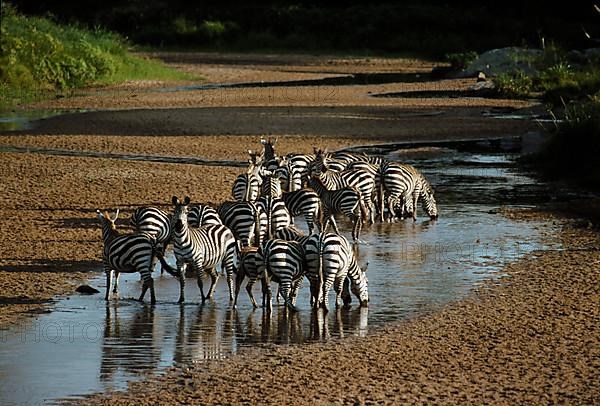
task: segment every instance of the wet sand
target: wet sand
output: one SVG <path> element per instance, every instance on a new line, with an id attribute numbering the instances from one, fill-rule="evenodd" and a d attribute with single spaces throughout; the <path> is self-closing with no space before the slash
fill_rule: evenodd
<path id="1" fill-rule="evenodd" d="M 599 403 L 598 280 L 600 265 L 598 233 L 588 230 L 567 226 L 558 237 L 567 249 L 560 252 L 546 252 L 508 266 L 509 277 L 474 293 L 471 299 L 452 304 L 435 313 L 379 331 L 367 339 L 351 339 L 307 346 L 245 351 L 224 364 L 174 370 L 165 377 L 134 385 L 129 393 L 97 398 L 98 403 L 162 403 L 276 403 L 357 403 L 415 401 L 445 403 L 540 403 L 561 402 L 589 404 Z M 247 92 L 233 91 L 158 93 L 146 90 L 175 84 L 134 82 L 107 89 L 89 89 L 78 96 L 39 103 L 29 108 L 110 108 L 113 112 L 99 112 L 87 122 L 67 117 L 51 119 L 38 128 L 15 134 L 0 134 L 0 147 L 27 147 L 236 160 L 245 161 L 247 149 L 257 149 L 260 130 L 229 132 L 237 114 L 250 106 L 315 108 L 321 118 L 329 109 L 368 108 L 374 112 L 359 131 L 348 130 L 341 138 L 309 118 L 300 133 L 274 128 L 267 133 L 277 137 L 280 152 L 309 152 L 313 145 L 335 148 L 383 142 L 434 139 L 438 140 L 520 135 L 536 128 L 533 122 L 521 120 L 497 120 L 484 113 L 536 107 L 534 103 L 508 100 L 431 98 L 424 99 L 372 98 L 372 93 L 430 89 L 451 90 L 467 88 L 475 83 L 474 78 L 440 82 L 336 87 L 326 98 L 315 99 L 308 89 L 295 89 L 294 95 L 258 89 Z M 193 200 L 216 203 L 226 199 L 239 168 L 125 161 L 112 159 L 2 152 L 0 214 L 0 325 L 25 320 L 23 316 L 45 310 L 52 296 L 69 292 L 86 277 L 86 272 L 100 270 L 100 230 L 94 213 L 97 208 L 121 208 L 123 220 L 138 205 L 154 204 L 167 208 L 172 195 L 190 195 Z M 248 61 L 239 56 L 181 55 L 169 59 L 180 68 L 204 74 L 207 83 L 282 80 L 348 73 L 363 68 L 373 72 L 428 70 L 433 64 L 414 60 L 317 58 L 253 57 Z M 178 127 L 177 120 L 150 126 L 144 117 L 120 109 L 188 108 Z M 203 130 L 203 122 L 194 122 L 195 113 L 218 106 L 223 113 L 204 115 L 212 127 L 210 132 Z M 402 120 L 389 120 L 394 108 Z M 131 117 L 127 120 L 117 120 L 121 113 Z M 288 395 L 301 389 L 302 397 Z M 392 131 L 381 130 L 385 127 L 398 126 Z"/>

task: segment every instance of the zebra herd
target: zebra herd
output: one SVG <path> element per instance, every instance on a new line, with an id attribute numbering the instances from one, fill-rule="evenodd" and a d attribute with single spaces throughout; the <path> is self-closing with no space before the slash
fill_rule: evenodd
<path id="1" fill-rule="evenodd" d="M 254 308 L 259 306 L 252 293 L 253 285 L 260 279 L 262 288 L 262 305 L 271 310 L 271 280 L 279 285 L 277 300 L 281 295 L 287 308 L 296 312 L 296 299 L 304 276 L 310 282 L 310 302 L 314 309 L 329 307 L 328 295 L 332 287 L 336 293 L 336 306 L 349 306 L 354 294 L 362 307 L 368 304 L 368 282 L 365 270 L 359 266 L 352 245 L 339 231 L 334 216 L 341 213 L 352 222 L 352 239 L 358 243 L 362 224 L 408 217 L 416 220 L 417 204 L 420 199 L 424 211 L 434 220 L 438 215 L 433 190 L 424 176 L 412 166 L 361 153 L 340 152 L 332 153 L 315 148 L 314 154 L 290 154 L 279 157 L 275 151 L 276 140 L 262 140 L 262 153 L 249 151 L 248 169 L 234 180 L 232 191 L 233 200 L 224 202 L 215 208 L 205 204 L 191 204 L 190 198 L 172 197 L 173 211 L 169 213 L 156 207 L 139 207 L 131 216 L 130 223 L 136 230 L 131 233 L 118 233 L 115 224 L 119 211 L 113 215 L 96 210 L 103 227 L 103 265 L 107 280 L 106 301 L 110 296 L 112 282 L 114 278 L 113 293 L 117 293 L 119 273 L 140 272 L 143 284 L 140 302 L 150 288 L 151 304 L 157 302 L 151 274 L 158 259 L 161 263 L 161 272 L 166 271 L 180 281 L 179 303 L 183 303 L 186 275 L 195 274 L 203 303 L 213 296 L 219 275 L 216 268 L 219 264 L 226 275 L 230 301 L 236 306 L 242 281 L 248 277 L 246 289 Z M 176 265 L 175 269 L 164 260 L 164 250 L 172 244 Z M 306 235 L 293 224 L 293 217 L 303 216 L 309 229 Z M 210 286 L 205 294 L 202 280 L 206 273 L 210 278 Z M 330 223 L 334 232 L 326 232 Z"/>

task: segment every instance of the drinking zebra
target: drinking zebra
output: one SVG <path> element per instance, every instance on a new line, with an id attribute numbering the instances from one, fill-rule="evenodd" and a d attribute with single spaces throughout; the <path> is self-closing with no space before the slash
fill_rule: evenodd
<path id="1" fill-rule="evenodd" d="M 328 190 L 320 179 L 315 177 L 310 179 L 309 186 L 315 190 L 321 199 L 323 211 L 323 219 L 322 231 L 325 232 L 330 221 L 336 234 L 340 234 L 333 214 L 339 213 L 343 214 L 350 219 L 353 225 L 352 232 L 353 241 L 358 242 L 363 222 L 367 219 L 367 210 L 364 204 L 361 194 L 356 188 L 348 186 L 337 190 Z"/>
<path id="2" fill-rule="evenodd" d="M 336 293 L 336 308 L 342 304 L 342 296 L 345 304 L 348 300 L 349 293 L 344 291 L 345 280 L 349 277 L 349 284 L 359 299 L 361 306 L 368 306 L 368 280 L 356 261 L 352 248 L 345 237 L 331 233 L 318 233 L 310 236 L 304 240 L 303 244 L 306 260 L 306 275 L 311 283 L 311 302 L 316 310 L 320 305 L 327 312 L 329 308 L 328 294 L 333 286 Z"/>
<path id="3" fill-rule="evenodd" d="M 106 291 L 105 300 L 109 300 L 110 295 L 113 272 L 117 272 L 114 290 L 116 294 L 118 285 L 118 273 L 128 273 L 139 272 L 143 282 L 142 292 L 138 300 L 142 302 L 146 292 L 150 288 L 151 303 L 155 305 L 156 299 L 153 280 L 151 274 L 158 256 L 162 266 L 170 273 L 175 272 L 164 260 L 161 250 L 156 248 L 156 240 L 152 235 L 141 232 L 129 234 L 119 234 L 116 228 L 115 222 L 118 218 L 119 210 L 112 216 L 107 212 L 101 212 L 97 210 L 97 215 L 102 224 L 103 254 L 103 266 L 106 277 Z"/>
<path id="4" fill-rule="evenodd" d="M 271 310 L 271 302 L 272 296 L 270 286 L 270 281 L 272 280 L 279 284 L 281 295 L 283 297 L 285 305 L 292 311 L 297 311 L 295 305 L 296 297 L 304 276 L 305 264 L 304 251 L 301 245 L 295 241 L 286 241 L 278 239 L 264 241 L 259 247 L 257 251 L 257 260 L 259 264 L 259 273 L 265 272 L 266 283 L 268 287 L 267 292 L 267 302 L 268 310 Z"/>
<path id="5" fill-rule="evenodd" d="M 332 233 L 320 233 L 306 236 L 297 228 L 290 226 L 277 231 L 275 237 L 280 239 L 297 241 L 302 245 L 305 251 L 306 265 L 305 274 L 311 285 L 311 304 L 315 309 L 322 305 L 326 312 L 328 308 L 328 293 L 332 286 L 336 289 L 336 307 L 341 304 L 340 297 L 346 307 L 351 303 L 350 288 L 359 300 L 362 307 L 368 305 L 368 282 L 365 272 L 359 267 L 351 247 L 346 238 Z"/>
<path id="6" fill-rule="evenodd" d="M 415 168 L 411 165 L 394 162 L 386 162 L 380 166 L 381 177 L 380 194 L 386 198 L 380 200 L 380 212 L 381 220 L 384 221 L 384 201 L 387 197 L 387 203 L 390 220 L 396 216 L 396 207 L 401 209 L 400 217 L 402 218 L 405 211 L 411 215 L 415 221 L 417 217 L 417 201 L 421 198 L 424 211 L 434 220 L 438 217 L 437 207 L 433 190 L 431 186 L 424 176 Z"/>
<path id="7" fill-rule="evenodd" d="M 326 155 L 324 151 L 320 150 L 316 150 L 316 157 L 314 162 L 310 165 L 311 171 L 311 177 L 315 177 L 320 179 L 325 187 L 329 190 L 334 190 L 343 188 L 349 186 L 353 187 L 360 192 L 361 197 L 368 210 L 370 220 L 374 223 L 374 206 L 372 197 L 375 187 L 375 183 L 374 176 L 363 170 L 346 170 L 338 173 L 330 170 L 327 164 Z"/>
<path id="8" fill-rule="evenodd" d="M 197 229 L 189 227 L 187 219 L 190 200 L 186 195 L 183 203 L 174 195 L 172 201 L 174 208 L 173 218 L 174 222 L 174 250 L 177 266 L 177 273 L 180 283 L 180 303 L 184 302 L 185 270 L 188 265 L 195 271 L 202 298 L 202 304 L 208 298 L 212 298 L 218 278 L 216 267 L 219 262 L 226 271 L 231 302 L 234 298 L 234 285 L 233 276 L 236 272 L 234 260 L 237 254 L 237 244 L 232 232 L 225 225 L 209 225 Z M 205 271 L 211 278 L 211 284 L 206 296 L 204 295 L 202 278 Z"/>
<path id="9" fill-rule="evenodd" d="M 197 204 L 189 207 L 188 216 L 188 222 L 191 227 L 201 227 L 206 225 L 217 224 L 223 224 L 223 223 L 216 210 L 212 207 L 208 205 L 202 204 Z"/>

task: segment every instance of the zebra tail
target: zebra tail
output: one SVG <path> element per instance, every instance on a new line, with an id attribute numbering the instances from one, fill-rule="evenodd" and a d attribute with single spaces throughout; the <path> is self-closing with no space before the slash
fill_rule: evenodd
<path id="1" fill-rule="evenodd" d="M 255 219 L 255 247 L 259 247 L 261 243 L 260 232 L 260 213 L 257 206 L 254 204 L 252 204 L 252 207 Z"/>
<path id="2" fill-rule="evenodd" d="M 360 218 L 362 223 L 365 223 L 368 219 L 368 211 L 365 205 L 364 198 L 363 200 L 362 197 L 359 200 Z"/>
<path id="3" fill-rule="evenodd" d="M 321 233 L 319 237 L 318 250 L 319 263 L 318 266 L 318 288 L 317 292 L 316 304 L 315 308 L 318 308 L 320 305 L 325 293 L 324 290 L 325 283 L 324 285 L 323 266 L 323 238 L 325 234 Z"/>
<path id="4" fill-rule="evenodd" d="M 318 231 L 324 232 L 325 231 L 323 227 L 325 219 L 324 220 L 324 215 L 323 204 L 320 198 L 319 197 L 318 206 L 318 210 L 316 218 L 316 222 L 317 221 L 319 226 Z"/>

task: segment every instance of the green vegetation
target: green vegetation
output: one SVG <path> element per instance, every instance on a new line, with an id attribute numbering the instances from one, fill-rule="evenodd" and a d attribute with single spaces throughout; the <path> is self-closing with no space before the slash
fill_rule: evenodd
<path id="1" fill-rule="evenodd" d="M 600 59 L 592 55 L 584 58 L 580 55 L 575 59 L 553 46 L 530 64 L 536 73 L 528 75 L 521 71 L 502 74 L 493 79 L 498 94 L 505 97 L 525 98 L 538 97 L 547 103 L 547 108 L 554 118 L 554 126 L 544 128 L 548 136 L 541 150 L 524 161 L 539 170 L 544 177 L 554 180 L 565 180 L 590 189 L 600 190 L 600 166 L 597 161 L 600 154 Z"/>
<path id="2" fill-rule="evenodd" d="M 122 81 L 148 78 L 157 79 L 180 79 L 185 77 L 181 74 L 168 69 L 160 63 L 132 55 L 127 51 L 128 43 L 119 35 L 98 29 L 88 30 L 75 26 L 61 26 L 47 18 L 27 17 L 19 14 L 10 6 L 2 5 L 2 23 L 0 29 L 0 108 L 6 109 L 18 103 L 47 97 L 57 91 L 64 92 L 78 87 L 122 82 Z"/>

